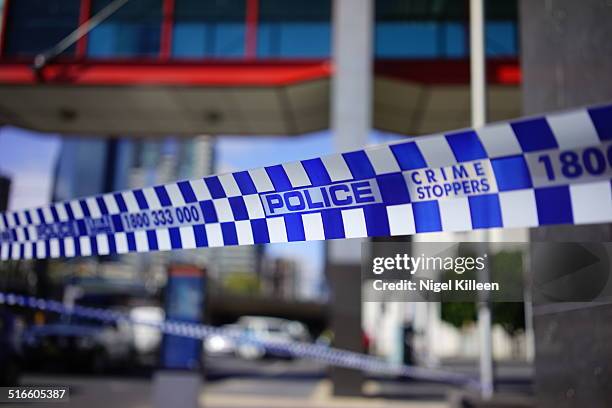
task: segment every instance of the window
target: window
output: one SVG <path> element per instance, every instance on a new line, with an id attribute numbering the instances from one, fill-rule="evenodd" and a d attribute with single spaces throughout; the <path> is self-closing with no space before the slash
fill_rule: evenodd
<path id="1" fill-rule="evenodd" d="M 380 0 L 376 2 L 375 55 L 382 58 L 467 58 L 469 54 L 469 30 L 467 26 L 469 15 L 468 1 L 448 0 L 441 0 L 433 2 L 428 0 Z M 517 9 L 517 0 L 487 0 L 487 24 L 486 29 L 487 55 L 501 57 L 516 56 L 518 52 L 516 29 Z"/>
<path id="2" fill-rule="evenodd" d="M 270 22 L 266 23 L 260 23 L 258 31 L 258 56 L 262 58 L 324 58 L 330 56 L 331 40 L 331 27 L 329 22 Z"/>
<path id="3" fill-rule="evenodd" d="M 331 44 L 331 0 L 295 0 L 291 1 L 277 0 L 260 0 L 260 6 L 257 51 L 258 56 L 264 58 L 324 58 L 330 56 Z"/>
<path id="4" fill-rule="evenodd" d="M 158 55 L 160 50 L 161 23 L 162 17 L 162 0 L 131 0 L 97 27 L 93 29 L 89 36 L 88 45 L 88 55 L 92 57 L 113 58 L 136 57 L 154 57 Z M 93 0 L 92 13 L 97 13 L 109 4 L 112 0 Z"/>
<path id="5" fill-rule="evenodd" d="M 10 2 L 8 10 L 8 23 L 6 29 L 6 54 L 12 56 L 33 56 L 46 50 L 58 43 L 78 26 L 80 7 L 80 0 L 19 0 Z M 63 53 L 69 55 L 74 53 L 74 47 L 70 47 Z"/>
<path id="6" fill-rule="evenodd" d="M 172 49 L 174 58 L 201 58 L 205 57 L 222 58 L 242 58 L 244 51 L 246 4 L 245 0 L 175 0 L 175 19 Z"/>
<path id="7" fill-rule="evenodd" d="M 486 48 L 487 55 L 500 57 L 515 56 L 518 54 L 518 39 L 516 22 L 510 21 L 492 21 L 487 22 L 486 31 Z"/>

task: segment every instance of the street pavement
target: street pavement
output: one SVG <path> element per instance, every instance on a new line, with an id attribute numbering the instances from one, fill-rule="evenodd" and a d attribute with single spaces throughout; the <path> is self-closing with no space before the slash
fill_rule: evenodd
<path id="1" fill-rule="evenodd" d="M 325 367 L 315 362 L 304 360 L 285 361 L 281 360 L 268 360 L 253 362 L 226 357 L 207 360 L 207 379 L 202 384 L 198 405 L 208 408 L 267 408 L 336 407 L 377 408 L 381 407 L 430 408 L 448 407 L 446 397 L 454 388 L 447 385 L 389 378 L 371 378 L 365 382 L 363 397 L 332 397 L 331 385 L 325 376 Z M 67 408 L 147 408 L 151 406 L 150 398 L 152 393 L 150 376 L 140 375 L 84 376 L 48 374 L 25 374 L 22 379 L 22 385 L 70 385 L 70 402 L 60 405 Z M 520 367 L 503 368 L 504 376 L 511 379 L 522 387 L 521 392 L 528 392 L 530 371 Z M 33 408 L 39 404 L 28 403 L 2 406 Z M 456 365 L 454 369 L 472 372 L 472 366 Z"/>

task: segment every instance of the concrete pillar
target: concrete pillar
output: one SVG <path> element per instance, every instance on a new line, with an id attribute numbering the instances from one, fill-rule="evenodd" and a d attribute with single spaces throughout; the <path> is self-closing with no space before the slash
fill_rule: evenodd
<path id="1" fill-rule="evenodd" d="M 612 70 L 612 2 L 605 0 L 520 0 L 520 15 L 521 57 L 523 77 L 524 108 L 526 115 L 612 100 L 612 82 L 609 77 Z M 612 373 L 612 349 L 609 345 L 612 340 L 612 304 L 594 307 L 588 304 L 576 304 L 574 308 L 543 313 L 534 308 L 534 323 L 536 343 L 535 356 L 535 387 L 538 407 L 561 407 L 612 406 L 612 389 L 609 384 Z M 535 241 L 609 241 L 612 237 L 611 225 L 594 226 L 541 228 L 531 231 L 531 239 Z"/>
<path id="2" fill-rule="evenodd" d="M 333 0 L 333 53 L 334 75 L 332 81 L 331 121 L 335 147 L 338 152 L 362 148 L 367 144 L 368 136 L 371 127 L 372 105 L 372 46 L 374 13 L 373 0 Z M 331 326 L 335 336 L 334 345 L 340 348 L 359 352 L 363 351 L 361 325 L 361 290 L 360 267 L 361 240 L 340 240 L 327 243 L 327 260 L 326 269 L 332 293 L 330 312 Z M 330 374 L 334 395 L 360 395 L 363 376 L 360 372 L 343 368 L 330 368 Z"/>
<path id="3" fill-rule="evenodd" d="M 0 212 L 7 211 L 8 207 L 9 195 L 11 183 L 10 179 L 0 174 Z"/>
<path id="4" fill-rule="evenodd" d="M 372 122 L 372 65 L 373 53 L 372 49 L 374 17 L 374 6 L 372 0 L 334 0 L 333 7 L 333 53 L 334 75 L 332 81 L 331 107 L 332 111 L 331 120 L 335 147 L 337 151 L 344 151 L 354 149 L 363 148 L 367 142 Z"/>

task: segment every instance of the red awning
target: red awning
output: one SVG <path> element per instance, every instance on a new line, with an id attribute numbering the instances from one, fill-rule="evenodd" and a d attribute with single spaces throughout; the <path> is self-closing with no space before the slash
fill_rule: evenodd
<path id="1" fill-rule="evenodd" d="M 0 61 L 0 123 L 49 132 L 101 135 L 192 135 L 196 134 L 295 135 L 329 128 L 330 79 L 334 69 L 328 60 L 276 61 L 245 60 L 235 61 L 164 62 L 157 60 L 127 61 L 86 61 L 59 61 L 46 66 L 38 77 L 32 70 L 31 63 Z M 469 62 L 465 60 L 378 60 L 374 64 L 373 126 L 378 129 L 412 135 L 462 127 L 469 125 Z M 490 116 L 493 121 L 520 115 L 520 70 L 517 60 L 494 60 L 488 62 Z"/>
<path id="2" fill-rule="evenodd" d="M 85 62 L 63 62 L 51 64 L 43 69 L 38 79 L 29 63 L 0 63 L 0 84 L 24 85 L 41 83 L 56 84 L 114 86 L 131 85 L 210 86 L 281 86 L 329 77 L 331 73 L 331 65 L 327 60 L 305 61 L 277 61 L 195 62 L 161 62 L 157 60 L 147 61 L 97 61 L 89 60 Z"/>
<path id="3" fill-rule="evenodd" d="M 286 61 L 250 61 L 162 62 L 158 60 L 142 61 L 125 60 L 101 61 L 89 60 L 84 62 L 58 62 L 45 67 L 37 79 L 29 63 L 0 63 L 0 84 L 34 84 L 38 82 L 54 84 L 89 85 L 165 85 L 188 86 L 282 86 L 330 77 L 332 70 L 332 64 L 326 60 Z M 375 65 L 375 75 L 432 85 L 463 84 L 469 83 L 469 62 L 465 60 L 376 60 Z M 488 61 L 488 79 L 491 84 L 518 85 L 521 79 L 520 68 L 516 59 L 497 59 Z"/>

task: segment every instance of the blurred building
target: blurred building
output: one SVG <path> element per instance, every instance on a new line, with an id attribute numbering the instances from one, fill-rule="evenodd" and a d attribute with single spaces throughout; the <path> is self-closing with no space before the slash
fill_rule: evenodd
<path id="1" fill-rule="evenodd" d="M 63 140 L 58 160 L 54 193 L 54 200 L 64 200 L 111 191 L 137 188 L 171 182 L 182 179 L 193 179 L 212 174 L 214 170 L 214 140 L 206 135 L 190 138 L 169 138 L 153 140 L 107 139 L 67 138 Z M 255 273 L 258 269 L 258 262 L 260 249 L 252 246 L 242 246 L 234 248 L 211 248 L 207 251 L 188 250 L 171 253 L 131 254 L 110 257 L 109 261 L 115 263 L 119 260 L 130 267 L 126 268 L 113 265 L 111 272 L 139 276 L 145 280 L 152 279 L 157 282 L 162 282 L 167 264 L 171 262 L 185 262 L 205 267 L 214 276 L 224 273 L 239 272 Z"/>
<path id="2" fill-rule="evenodd" d="M 11 182 L 9 178 L 0 174 L 0 212 L 6 211 L 8 207 L 8 202 Z"/>
<path id="3" fill-rule="evenodd" d="M 38 130 L 96 136 L 125 135 L 134 139 L 117 142 L 94 140 L 90 147 L 103 163 L 114 163 L 107 172 L 100 163 L 101 178 L 88 179 L 84 170 L 78 180 L 61 181 L 63 174 L 72 174 L 79 165 L 78 148 L 67 145 L 72 158 L 60 159 L 57 191 L 73 196 L 88 188 L 111 189 L 129 188 L 208 174 L 213 166 L 206 164 L 206 154 L 193 153 L 206 147 L 189 148 L 193 135 L 297 135 L 330 128 L 330 91 L 334 70 L 332 66 L 333 0 L 132 0 L 38 71 L 31 70 L 34 57 L 57 43 L 108 5 L 112 0 L 11 0 L 6 3 L 0 53 L 0 122 Z M 402 135 L 417 135 L 464 127 L 470 125 L 468 0 L 379 0 L 375 2 L 373 69 L 372 128 Z M 516 0 L 487 0 L 486 32 L 489 103 L 489 117 L 492 122 L 521 115 L 521 93 Z M 134 269 L 149 270 L 168 261 L 168 257 L 191 256 L 194 263 L 206 263 L 213 275 L 222 271 L 242 272 L 259 270 L 258 247 L 236 247 L 138 257 Z M 383 334 L 389 341 L 399 345 L 397 332 L 412 312 L 398 308 L 374 308 L 365 314 L 375 322 L 389 321 Z M 175 135 L 173 143 L 136 138 Z M 190 165 L 189 156 L 202 162 Z M 176 142 L 185 135 L 187 142 Z"/>
<path id="4" fill-rule="evenodd" d="M 112 1 L 106 0 L 10 0 L 6 2 L 0 54 L 0 121 L 23 127 L 54 132 L 99 135 L 127 135 L 264 134 L 293 135 L 329 128 L 331 63 L 332 0 L 132 0 L 37 72 L 32 71 L 32 57 L 52 47 Z M 373 127 L 379 130 L 412 135 L 462 127 L 469 124 L 468 1 L 378 0 L 375 9 Z M 520 70 L 518 61 L 517 0 L 487 1 L 487 44 L 491 120 L 497 120 L 520 115 Z"/>
<path id="5" fill-rule="evenodd" d="M 262 270 L 262 283 L 264 295 L 280 299 L 293 299 L 297 298 L 298 271 L 299 267 L 294 259 L 278 257 L 276 258 L 265 258 Z"/>
<path id="6" fill-rule="evenodd" d="M 106 191 L 108 181 L 105 176 L 114 170 L 114 164 L 111 160 L 109 147 L 114 143 L 101 139 L 92 139 L 85 141 L 79 138 L 67 138 L 62 141 L 62 146 L 58 156 L 53 193 L 53 200 L 58 201 L 102 193 Z"/>
<path id="7" fill-rule="evenodd" d="M 1 12 L 4 16 L 4 12 L 5 0 L 0 0 L 0 14 Z M 3 30 L 4 22 L 3 20 L 0 20 L 0 31 L 2 31 Z"/>

